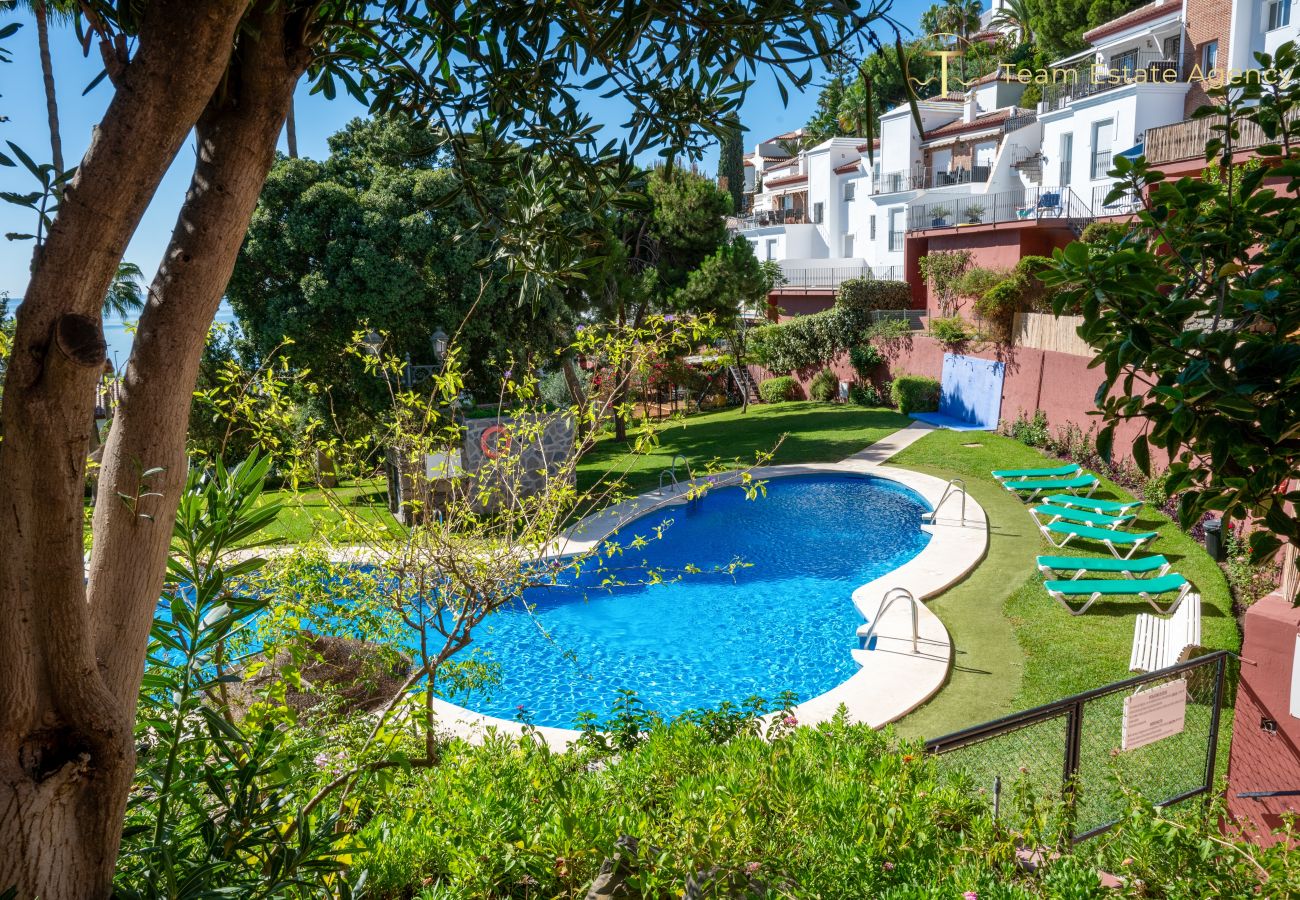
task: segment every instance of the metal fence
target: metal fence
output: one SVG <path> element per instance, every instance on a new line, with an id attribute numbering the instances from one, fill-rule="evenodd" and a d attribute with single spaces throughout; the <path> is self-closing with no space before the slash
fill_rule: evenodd
<path id="1" fill-rule="evenodd" d="M 912 231 L 1025 221 L 1062 220 L 1067 223 L 1082 223 L 1092 219 L 1092 210 L 1067 187 L 1041 187 L 1012 190 L 990 194 L 972 194 L 929 203 L 909 205 L 907 212 L 907 230 Z"/>
<path id="2" fill-rule="evenodd" d="M 902 267 L 891 266 L 873 267 L 865 265 L 846 266 L 798 267 L 787 267 L 782 265 L 782 282 L 777 286 L 777 290 L 788 289 L 826 289 L 837 288 L 843 281 L 851 279 L 902 280 Z"/>
<path id="3" fill-rule="evenodd" d="M 928 741 L 926 751 L 937 755 L 941 771 L 958 776 L 968 789 L 988 798 L 995 814 L 1004 820 L 1027 819 L 1033 806 L 1051 802 L 1060 813 L 1072 840 L 1081 842 L 1114 826 L 1129 808 L 1118 789 L 1123 785 L 1158 805 L 1167 805 L 1200 795 L 1208 795 L 1213 785 L 1222 705 L 1229 700 L 1228 682 L 1230 653 L 1219 651 L 1155 672 L 1142 675 Z M 1128 751 L 1122 750 L 1126 699 L 1137 693 L 1182 680 L 1186 688 L 1184 728 L 1178 733 Z"/>

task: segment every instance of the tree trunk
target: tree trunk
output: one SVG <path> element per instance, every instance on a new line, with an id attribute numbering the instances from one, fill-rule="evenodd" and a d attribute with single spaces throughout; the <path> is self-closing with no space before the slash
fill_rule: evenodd
<path id="1" fill-rule="evenodd" d="M 44 246 L 35 252 L 32 276 L 20 312 L 3 398 L 4 441 L 0 445 L 0 659 L 0 870 L 0 886 L 16 886 L 19 898 L 51 899 L 108 897 L 134 763 L 133 721 L 144 650 L 143 638 L 109 647 L 115 617 L 128 607 L 147 618 L 156 604 L 166 542 L 149 542 L 151 553 L 123 550 L 121 536 L 99 534 L 95 544 L 99 571 L 87 593 L 82 546 L 82 494 L 95 391 L 105 354 L 100 309 L 123 252 L 170 162 L 220 83 L 247 0 L 199 0 L 178 4 L 157 0 L 143 10 L 136 56 L 122 73 L 113 99 L 70 186 Z M 155 571 L 153 594 L 111 597 L 97 584 L 134 569 Z M 158 512 L 154 523 L 135 517 L 110 523 L 122 529 L 170 531 L 172 507 L 146 499 L 136 502 L 137 512 Z M 111 469 L 102 509 L 124 510 L 123 480 Z M 151 373 L 164 389 L 180 375 L 169 366 L 166 373 Z M 134 473 L 146 457 L 138 456 L 127 463 Z"/>
<path id="2" fill-rule="evenodd" d="M 60 173 L 64 171 L 64 167 L 57 102 L 49 43 L 48 19 L 45 2 L 34 2 L 31 7 L 36 21 L 39 53 L 44 85 L 53 164 L 56 170 Z"/>
<path id="3" fill-rule="evenodd" d="M 291 97 L 285 121 L 285 132 L 288 156 L 294 159 L 298 158 L 298 151 L 296 129 L 295 106 Z"/>

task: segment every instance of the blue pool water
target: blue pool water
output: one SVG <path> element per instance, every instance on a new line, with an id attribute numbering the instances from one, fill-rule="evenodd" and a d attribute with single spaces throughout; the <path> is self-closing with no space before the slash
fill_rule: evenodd
<path id="1" fill-rule="evenodd" d="M 501 680 L 488 691 L 454 698 L 459 705 L 492 716 L 515 720 L 521 704 L 535 724 L 569 727 L 584 710 L 605 717 L 620 689 L 634 690 L 647 707 L 668 718 L 689 710 L 793 691 L 803 700 L 824 693 L 856 672 L 850 653 L 863 620 L 851 601 L 852 590 L 915 557 L 930 539 L 918 526 L 927 506 L 917 494 L 893 482 L 865 477 L 821 475 L 771 479 L 765 496 L 749 501 L 741 488 L 716 489 L 699 501 L 648 515 L 626 526 L 617 538 L 626 550 L 606 564 L 621 568 L 620 581 L 635 581 L 638 569 L 678 571 L 691 564 L 709 572 L 738 558 L 751 565 L 730 574 L 687 574 L 674 583 L 600 588 L 604 576 L 588 570 L 567 585 L 529 589 L 522 603 L 499 611 L 474 633 L 475 654 L 498 665 Z M 637 534 L 650 540 L 640 550 L 627 547 Z M 670 523 L 659 539 L 650 539 L 657 525 Z"/>

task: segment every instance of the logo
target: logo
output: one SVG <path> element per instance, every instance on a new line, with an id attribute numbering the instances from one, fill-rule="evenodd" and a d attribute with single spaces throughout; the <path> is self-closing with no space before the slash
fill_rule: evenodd
<path id="1" fill-rule="evenodd" d="M 925 56 L 939 59 L 940 96 L 948 96 L 950 81 L 964 88 L 972 86 L 979 79 L 964 80 L 957 77 L 950 70 L 950 61 L 964 56 L 966 51 L 963 45 L 967 41 L 959 35 L 951 33 L 937 32 L 927 36 L 926 41 L 936 41 L 937 48 L 922 51 Z M 904 59 L 905 73 L 909 82 L 918 89 L 934 83 L 934 75 L 922 80 L 911 75 L 906 59 Z"/>

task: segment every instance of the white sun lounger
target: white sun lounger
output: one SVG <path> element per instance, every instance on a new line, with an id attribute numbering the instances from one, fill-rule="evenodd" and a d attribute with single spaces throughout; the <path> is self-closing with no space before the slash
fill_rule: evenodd
<path id="1" fill-rule="evenodd" d="M 1177 663 L 1183 651 L 1190 646 L 1199 646 L 1201 642 L 1201 596 L 1194 592 L 1188 595 L 1171 616 L 1164 618 L 1144 613 L 1137 616 L 1129 670 L 1136 672 L 1150 672 L 1169 667 Z"/>

